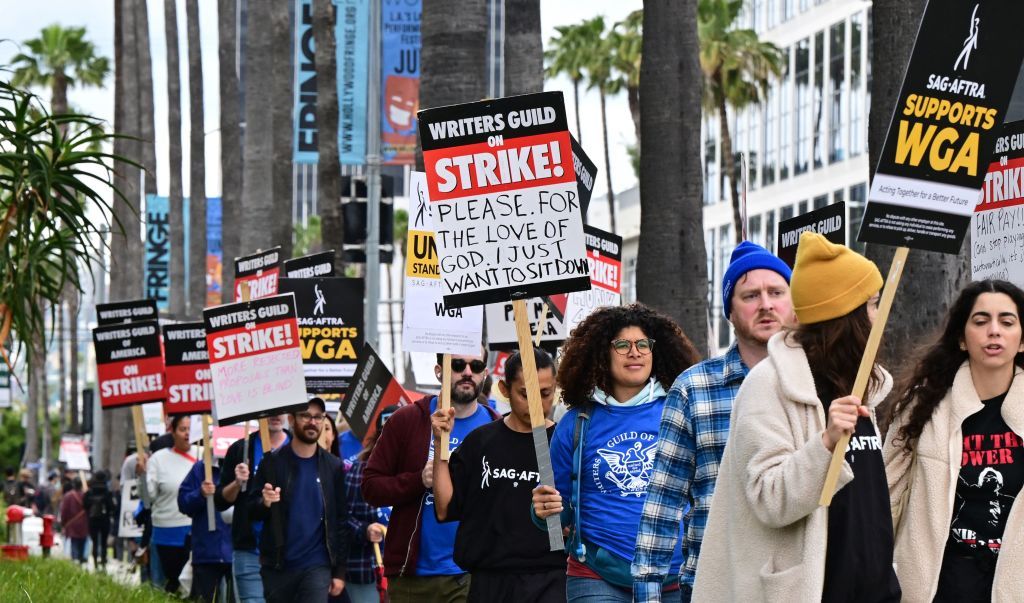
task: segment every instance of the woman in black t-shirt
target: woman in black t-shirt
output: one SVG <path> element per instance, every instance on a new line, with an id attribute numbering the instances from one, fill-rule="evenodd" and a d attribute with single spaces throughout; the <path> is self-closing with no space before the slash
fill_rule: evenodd
<path id="1" fill-rule="evenodd" d="M 1024 512 L 1015 504 L 1024 481 L 1024 388 L 1021 313 L 1024 309 L 1024 291 L 1006 281 L 986 280 L 968 284 L 950 309 L 943 334 L 925 352 L 899 391 L 884 448 L 896 537 L 894 560 L 906 601 L 1019 601 L 1024 589 Z"/>

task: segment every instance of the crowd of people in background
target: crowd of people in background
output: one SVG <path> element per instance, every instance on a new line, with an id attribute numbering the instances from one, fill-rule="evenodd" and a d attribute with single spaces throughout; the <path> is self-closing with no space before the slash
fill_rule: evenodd
<path id="1" fill-rule="evenodd" d="M 381 410 L 371 437 L 363 442 L 316 397 L 289 412 L 269 418 L 270 452 L 264 452 L 259 432 L 232 444 L 207 480 L 199 453 L 189 440 L 190 418 L 176 416 L 145 452 L 127 456 L 118 480 L 99 470 L 89 479 L 53 473 L 38 488 L 30 471 L 5 475 L 5 502 L 58 513 L 70 558 L 85 564 L 88 540 L 96 567 L 107 565 L 107 545 L 121 513 L 117 485 L 136 478 L 143 504 L 131 511 L 145 531 L 124 549 L 143 567 L 142 579 L 169 592 L 182 592 L 183 568 L 190 567 L 190 597 L 203 601 L 500 602 L 758 601 L 1017 601 L 1024 592 L 1024 520 L 1016 503 L 1024 478 L 1024 355 L 1021 324 L 1024 290 L 1001 280 L 966 285 L 947 314 L 941 334 L 901 370 L 898 383 L 879 363 L 872 365 L 864 399 L 850 395 L 879 305 L 883 279 L 877 267 L 863 256 L 812 233 L 804 233 L 793 269 L 760 246 L 745 241 L 735 249 L 722 283 L 725 316 L 733 326 L 736 341 L 720 356 L 704 359 L 673 320 L 641 304 L 595 310 L 571 332 L 557 361 L 541 348 L 532 350 L 544 420 L 542 428 L 531 414 L 523 358 L 513 352 L 497 385 L 506 413 L 490 399 L 487 356 L 453 356 L 449 408 L 441 409 L 436 395 Z M 831 505 L 819 504 L 833 452 L 849 437 Z M 543 484 L 534 451 L 539 439 L 549 443 L 553 484 Z M 550 523 L 564 539 L 564 550 L 550 550 Z"/>

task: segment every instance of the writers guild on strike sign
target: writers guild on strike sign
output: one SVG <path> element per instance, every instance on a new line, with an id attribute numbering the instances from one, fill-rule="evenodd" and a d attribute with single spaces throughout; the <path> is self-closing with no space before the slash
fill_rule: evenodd
<path id="1" fill-rule="evenodd" d="M 281 253 L 280 247 L 276 247 L 266 251 L 235 259 L 235 299 L 244 299 L 243 291 L 247 288 L 249 299 L 256 299 L 276 295 L 278 290 L 278 279 L 280 271 Z"/>
<path id="2" fill-rule="evenodd" d="M 98 381 L 101 403 L 104 408 L 153 402 L 161 402 L 165 399 L 164 368 L 157 321 L 145 321 L 137 323 L 119 324 L 99 327 L 93 330 L 93 339 L 96 356 Z"/>
<path id="3" fill-rule="evenodd" d="M 181 323 L 163 326 L 163 336 L 165 356 L 165 373 L 167 384 L 167 399 L 164 410 L 166 415 L 204 414 L 212 411 L 211 403 L 214 395 L 211 371 L 209 365 L 205 330 L 201 321 L 192 323 Z"/>

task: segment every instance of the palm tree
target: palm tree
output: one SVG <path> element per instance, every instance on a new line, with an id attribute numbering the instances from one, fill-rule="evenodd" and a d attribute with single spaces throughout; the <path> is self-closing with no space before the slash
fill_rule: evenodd
<path id="1" fill-rule="evenodd" d="M 699 128 L 694 127 L 694 117 L 700 114 L 701 92 L 693 83 L 700 80 L 699 47 L 697 28 L 697 0 L 683 0 L 675 3 L 661 2 L 649 3 L 643 17 L 643 55 L 639 84 L 642 135 L 640 183 L 641 225 L 637 272 L 638 299 L 674 317 L 698 348 L 706 353 L 708 341 L 707 269 L 702 214 L 702 178 Z"/>
<path id="2" fill-rule="evenodd" d="M 341 174 L 338 137 L 339 119 L 335 27 L 335 11 L 331 0 L 314 0 L 313 29 L 314 33 L 317 92 L 316 116 L 318 129 L 317 211 L 319 216 L 320 236 L 323 248 L 337 250 L 334 260 L 336 274 L 344 274 L 343 252 L 343 221 L 340 204 L 341 190 Z"/>
<path id="3" fill-rule="evenodd" d="M 205 138 L 203 77 L 198 8 L 198 0 L 186 0 L 186 11 L 188 46 L 190 112 L 190 210 L 189 249 L 188 315 L 192 318 L 199 318 L 206 303 L 206 261 L 207 249 L 206 222 L 207 204 L 205 186 Z"/>
<path id="4" fill-rule="evenodd" d="M 181 97 L 176 0 L 164 0 L 164 13 L 167 73 L 168 121 L 168 146 L 170 179 L 169 200 L 170 285 L 168 293 L 171 316 L 179 320 L 186 318 L 187 290 L 185 280 L 184 217 L 182 174 Z"/>
<path id="5" fill-rule="evenodd" d="M 728 121 L 728 105 L 739 111 L 750 105 L 759 103 L 767 92 L 771 79 L 782 74 L 782 53 L 774 44 L 760 40 L 754 30 L 734 28 L 734 23 L 743 6 L 743 0 L 700 0 L 698 4 L 698 30 L 700 41 L 700 61 L 704 84 L 703 106 L 709 112 L 717 112 L 720 129 L 723 176 L 728 178 L 732 204 L 735 238 L 737 243 L 742 241 L 744 231 L 738 185 L 739 180 Z"/>
<path id="6" fill-rule="evenodd" d="M 286 54 L 273 46 L 271 36 L 271 0 L 250 0 L 248 4 L 246 45 L 245 100 L 245 131 L 242 178 L 242 197 L 245 209 L 241 217 L 241 234 L 240 247 L 243 253 L 269 248 L 282 242 L 274 233 L 272 225 L 284 222 L 275 204 L 273 105 L 275 96 L 270 91 L 275 90 L 272 63 L 274 54 Z M 289 208 L 287 224 L 290 232 L 291 224 L 291 213 Z M 225 265 L 232 260 L 226 255 Z"/>
<path id="7" fill-rule="evenodd" d="M 271 65 L 273 86 L 264 92 L 273 90 L 272 112 L 273 134 L 273 189 L 276 219 L 268 223 L 276 246 L 280 245 L 284 259 L 292 256 L 293 176 L 293 156 L 294 134 L 293 107 L 294 76 L 291 52 L 282 52 L 281 49 L 291 48 L 292 42 L 291 38 L 292 30 L 289 8 L 290 3 L 275 0 L 263 5 L 270 20 L 271 53 L 267 65 Z M 257 3 L 249 2 L 250 12 Z"/>
<path id="8" fill-rule="evenodd" d="M 643 10 L 636 10 L 631 13 L 622 21 L 615 24 L 610 33 L 610 39 L 613 52 L 613 65 L 617 72 L 621 74 L 621 87 L 627 91 L 627 100 L 634 126 L 636 141 L 636 148 L 639 149 L 641 138 L 639 92 L 639 80 L 641 64 Z"/>
<path id="9" fill-rule="evenodd" d="M 218 0 L 218 43 L 220 108 L 222 224 L 241 225 L 242 160 L 240 117 L 240 105 L 236 34 L 236 0 Z M 226 303 L 233 300 L 233 258 L 240 255 L 240 228 L 222 228 L 222 301 Z"/>
<path id="10" fill-rule="evenodd" d="M 544 57 L 548 64 L 545 70 L 545 77 L 556 77 L 563 73 L 569 77 L 573 84 L 577 140 L 582 144 L 582 133 L 579 114 L 579 86 L 584 80 L 584 70 L 588 58 L 582 43 L 582 25 L 565 25 L 555 27 L 558 35 L 549 39 L 549 49 L 544 52 Z"/>
<path id="11" fill-rule="evenodd" d="M 505 0 L 505 15 L 504 34 L 505 38 L 504 59 L 504 92 L 506 96 L 543 91 L 544 68 L 543 63 L 544 59 L 540 23 L 540 0 Z"/>
<path id="12" fill-rule="evenodd" d="M 147 1 L 135 2 L 137 67 L 139 92 L 140 132 L 140 143 L 142 150 L 141 160 L 144 171 L 144 195 L 157 195 L 157 174 L 155 140 L 154 92 Z"/>
<path id="13" fill-rule="evenodd" d="M 604 149 L 605 171 L 610 222 L 610 230 L 616 233 L 615 196 L 611 176 L 607 121 L 606 102 L 607 94 L 616 94 L 621 87 L 621 81 L 614 77 L 613 50 L 612 40 L 607 35 L 603 17 L 598 16 L 584 22 L 580 28 L 581 44 L 587 56 L 586 68 L 588 89 L 597 89 L 599 95 Z"/>

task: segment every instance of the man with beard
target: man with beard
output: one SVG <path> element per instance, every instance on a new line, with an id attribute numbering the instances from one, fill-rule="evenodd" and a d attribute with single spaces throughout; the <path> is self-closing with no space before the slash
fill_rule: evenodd
<path id="1" fill-rule="evenodd" d="M 661 601 L 662 584 L 667 577 L 685 507 L 692 509 L 682 546 L 685 562 L 679 571 L 682 601 L 690 600 L 701 545 L 719 467 L 729 433 L 732 404 L 749 370 L 767 356 L 767 343 L 772 336 L 796 321 L 789 290 L 790 267 L 759 245 L 745 241 L 734 249 L 722 283 L 723 310 L 733 326 L 736 340 L 724 355 L 709 359 L 690 367 L 677 378 L 666 399 L 658 437 L 659 445 L 637 537 L 636 551 L 631 569 L 634 581 L 634 601 Z"/>
<path id="2" fill-rule="evenodd" d="M 385 573 L 389 578 L 389 595 L 391 603 L 464 602 L 469 594 L 469 575 L 452 560 L 458 522 L 440 524 L 435 517 L 433 495 L 433 441 L 430 418 L 438 405 L 437 396 L 426 396 L 415 403 L 399 409 L 388 420 L 365 468 L 362 490 L 366 502 L 377 507 L 393 506 L 384 556 Z M 487 372 L 485 351 L 482 357 L 452 356 L 451 400 L 454 411 L 454 425 L 449 437 L 449 449 L 454 451 L 470 431 L 499 417 L 495 411 L 477 401 Z M 434 373 L 441 382 L 441 354 Z"/>
<path id="3" fill-rule="evenodd" d="M 251 519 L 265 521 L 259 544 L 264 596 L 268 603 L 286 602 L 325 601 L 329 593 L 337 597 L 343 590 L 351 533 L 348 523 L 348 506 L 344 484 L 344 470 L 340 459 L 321 448 L 317 443 L 327 418 L 324 400 L 312 397 L 304 409 L 291 414 L 293 433 L 289 444 L 271 452 L 259 467 L 249 487 L 247 503 Z"/>

